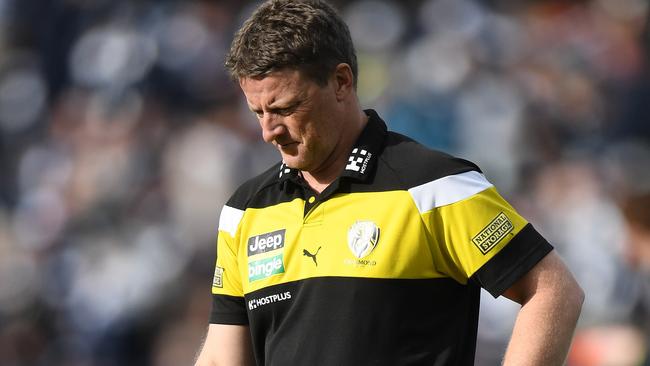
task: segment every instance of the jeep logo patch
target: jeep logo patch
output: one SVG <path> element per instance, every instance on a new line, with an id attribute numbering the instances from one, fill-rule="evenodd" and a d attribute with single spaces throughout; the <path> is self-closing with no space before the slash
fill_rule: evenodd
<path id="1" fill-rule="evenodd" d="M 485 255 L 505 237 L 508 233 L 512 232 L 514 226 L 507 216 L 502 211 L 483 229 L 471 240 L 481 252 L 481 253 Z"/>
<path id="2" fill-rule="evenodd" d="M 268 252 L 274 250 L 278 249 L 283 248 L 285 239 L 285 233 L 286 229 L 281 229 L 273 232 L 262 234 L 252 237 L 248 238 L 248 255 L 249 257 L 254 255 Z"/>

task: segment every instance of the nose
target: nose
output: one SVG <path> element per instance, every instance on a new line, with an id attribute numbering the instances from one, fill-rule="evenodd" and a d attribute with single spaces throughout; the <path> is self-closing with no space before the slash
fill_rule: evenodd
<path id="1" fill-rule="evenodd" d="M 265 142 L 270 143 L 276 140 L 280 136 L 286 132 L 286 128 L 282 123 L 281 119 L 271 113 L 265 113 L 260 119 L 260 123 L 262 130 L 262 137 Z"/>

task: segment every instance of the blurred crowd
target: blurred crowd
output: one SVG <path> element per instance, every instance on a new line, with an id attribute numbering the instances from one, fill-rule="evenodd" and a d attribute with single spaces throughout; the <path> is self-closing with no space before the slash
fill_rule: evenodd
<path id="1" fill-rule="evenodd" d="M 207 328 L 218 216 L 221 206 L 237 185 L 278 160 L 277 152 L 262 143 L 256 120 L 221 65 L 233 34 L 257 3 L 244 1 L 116 0 L 0 0 L 0 366 L 98 366 L 131 365 L 173 366 L 190 365 Z M 334 1 L 351 28 L 360 63 L 359 93 L 363 106 L 376 109 L 392 128 L 426 144 L 477 162 L 504 196 L 554 244 L 585 290 L 587 297 L 568 366 L 627 366 L 647 364 L 650 342 L 650 59 L 649 4 L 644 0 L 542 1 L 487 0 Z M 482 300 L 477 366 L 498 365 L 517 311 L 515 304 L 485 295 Z"/>

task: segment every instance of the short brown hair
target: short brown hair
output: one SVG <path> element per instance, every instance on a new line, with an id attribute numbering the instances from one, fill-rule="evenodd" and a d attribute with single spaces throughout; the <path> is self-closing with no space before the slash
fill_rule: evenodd
<path id="1" fill-rule="evenodd" d="M 356 55 L 348 27 L 332 6 L 321 0 L 270 0 L 259 6 L 236 34 L 226 59 L 225 66 L 233 79 L 238 80 L 247 77 L 261 77 L 278 70 L 286 68 L 302 71 L 310 78 L 322 86 L 327 84 L 328 77 L 338 64 L 346 63 L 351 67 L 356 87 L 358 69 Z"/>

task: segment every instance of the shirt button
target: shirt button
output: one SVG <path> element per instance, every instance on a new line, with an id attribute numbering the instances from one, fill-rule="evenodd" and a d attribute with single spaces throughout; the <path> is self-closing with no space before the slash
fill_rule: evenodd
<path id="1" fill-rule="evenodd" d="M 314 203 L 315 199 L 314 195 L 313 197 L 312 195 L 308 200 L 308 201 L 310 204 Z"/>

